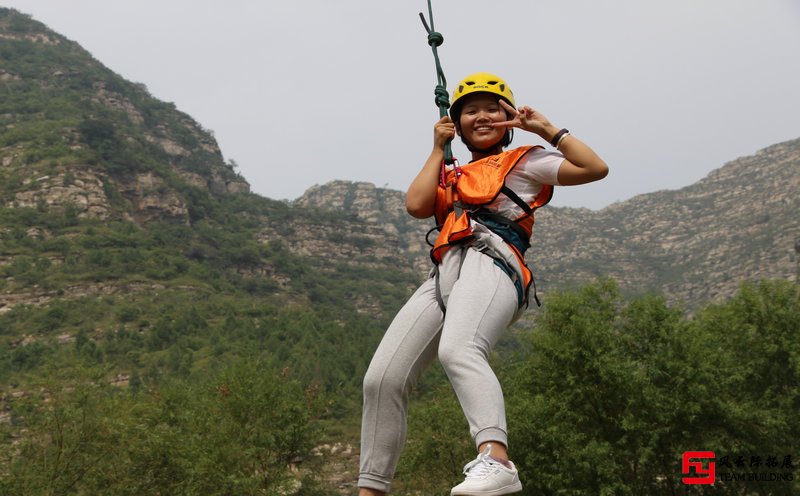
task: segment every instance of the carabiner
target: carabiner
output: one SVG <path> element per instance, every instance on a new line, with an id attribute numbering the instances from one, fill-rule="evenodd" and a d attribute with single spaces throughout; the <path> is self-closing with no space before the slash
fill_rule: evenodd
<path id="1" fill-rule="evenodd" d="M 443 160 L 440 169 L 440 173 L 439 186 L 443 187 L 443 188 L 447 186 L 447 164 L 445 160 Z M 457 184 L 459 179 L 462 174 L 462 170 L 456 158 L 453 158 L 452 167 L 454 174 L 453 185 Z"/>

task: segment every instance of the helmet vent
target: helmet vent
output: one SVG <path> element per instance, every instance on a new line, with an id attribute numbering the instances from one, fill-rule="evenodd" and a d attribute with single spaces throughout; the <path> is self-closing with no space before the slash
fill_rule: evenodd
<path id="1" fill-rule="evenodd" d="M 475 93 L 489 93 L 499 97 L 514 107 L 514 97 L 511 89 L 504 79 L 496 75 L 482 72 L 469 75 L 459 82 L 454 91 L 451 102 L 451 106 L 458 108 L 463 104 L 462 97 Z"/>

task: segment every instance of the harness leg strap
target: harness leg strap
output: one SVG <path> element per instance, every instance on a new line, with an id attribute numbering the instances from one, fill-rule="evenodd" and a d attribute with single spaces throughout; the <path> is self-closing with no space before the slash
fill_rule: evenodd
<path id="1" fill-rule="evenodd" d="M 446 314 L 446 309 L 441 292 L 440 277 L 439 270 L 439 266 L 437 263 L 434 267 L 434 273 L 433 277 L 435 278 L 435 296 L 438 304 L 443 314 Z"/>
<path id="2" fill-rule="evenodd" d="M 435 296 L 438 304 L 443 314 L 446 314 L 446 308 L 441 291 L 440 274 L 439 265 L 435 263 L 433 276 L 435 279 Z M 465 247 L 460 247 L 460 259 L 456 279 L 457 281 L 460 277 L 461 272 L 466 256 L 466 251 Z"/>

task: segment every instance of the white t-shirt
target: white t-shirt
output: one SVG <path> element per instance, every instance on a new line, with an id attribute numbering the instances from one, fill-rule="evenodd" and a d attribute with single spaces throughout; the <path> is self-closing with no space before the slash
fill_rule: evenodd
<path id="1" fill-rule="evenodd" d="M 561 153 L 537 148 L 533 148 L 524 155 L 506 178 L 505 184 L 529 205 L 541 191 L 543 184 L 558 185 L 558 170 L 565 157 Z M 501 193 L 487 208 L 491 211 L 512 219 L 519 217 L 525 212 L 507 196 Z"/>

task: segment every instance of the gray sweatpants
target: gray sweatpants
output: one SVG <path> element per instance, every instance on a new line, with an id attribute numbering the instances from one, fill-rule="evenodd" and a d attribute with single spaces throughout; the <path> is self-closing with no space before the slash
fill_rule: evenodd
<path id="1" fill-rule="evenodd" d="M 437 301 L 435 279 L 431 278 L 423 283 L 398 313 L 386 332 L 374 355 L 364 379 L 364 397 L 361 436 L 361 453 L 359 486 L 388 492 L 406 435 L 408 396 L 422 372 L 438 357 L 453 387 L 468 421 L 476 446 L 488 441 L 508 444 L 503 393 L 500 384 L 488 363 L 488 354 L 517 313 L 517 293 L 511 279 L 490 257 L 470 248 L 452 248 L 446 254 L 440 266 L 440 284 L 447 310 L 444 316 Z"/>

